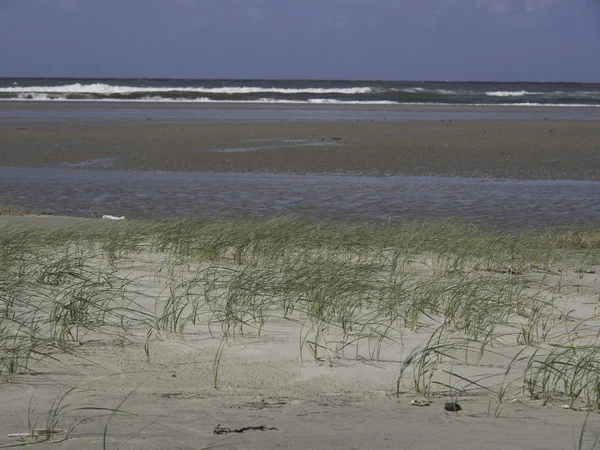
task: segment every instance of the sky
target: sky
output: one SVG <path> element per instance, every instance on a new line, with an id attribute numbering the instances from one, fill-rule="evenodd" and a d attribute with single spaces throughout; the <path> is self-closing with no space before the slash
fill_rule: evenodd
<path id="1" fill-rule="evenodd" d="M 116 77 L 189 78 L 346 79 L 486 81 L 579 81 L 600 82 L 600 0 L 0 0 L 0 77 Z"/>

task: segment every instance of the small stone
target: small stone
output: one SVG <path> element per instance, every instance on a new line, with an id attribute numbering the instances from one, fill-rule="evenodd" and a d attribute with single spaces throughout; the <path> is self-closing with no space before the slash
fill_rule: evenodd
<path id="1" fill-rule="evenodd" d="M 457 412 L 455 411 L 460 411 L 462 410 L 461 406 L 457 403 L 451 402 L 447 402 L 448 403 L 445 403 L 444 408 L 446 411 Z"/>

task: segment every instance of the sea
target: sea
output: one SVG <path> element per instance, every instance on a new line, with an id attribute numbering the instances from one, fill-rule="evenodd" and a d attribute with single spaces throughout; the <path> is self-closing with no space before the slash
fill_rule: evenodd
<path id="1" fill-rule="evenodd" d="M 517 230 L 535 227 L 600 224 L 600 182 L 564 180 L 520 180 L 399 176 L 385 177 L 321 174 L 293 174 L 158 172 L 99 170 L 98 164 L 88 165 L 90 158 L 82 147 L 81 163 L 43 168 L 21 167 L 0 167 L 0 200 L 12 201 L 26 209 L 49 214 L 169 218 L 212 215 L 273 216 L 292 214 L 321 218 L 337 218 L 389 222 L 456 217 L 484 226 L 497 226 Z M 521 83 L 392 81 L 257 80 L 129 79 L 4 78 L 0 82 L 0 121 L 18 124 L 107 120 L 143 121 L 238 120 L 462 120 L 495 119 L 518 120 L 600 120 L 600 83 Z"/>
<path id="2" fill-rule="evenodd" d="M 513 83 L 491 82 L 387 81 L 277 80 L 223 80 L 183 79 L 102 79 L 38 78 L 0 78 L 0 100 L 17 101 L 88 101 L 99 102 L 244 103 L 273 104 L 341 104 L 366 105 L 483 105 L 516 106 L 600 107 L 600 83 Z"/>

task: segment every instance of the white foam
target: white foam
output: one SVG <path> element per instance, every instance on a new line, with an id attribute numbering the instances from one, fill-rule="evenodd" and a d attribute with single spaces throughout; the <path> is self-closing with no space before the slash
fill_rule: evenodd
<path id="1" fill-rule="evenodd" d="M 494 91 L 486 92 L 485 94 L 489 96 L 504 97 L 518 96 L 537 95 L 544 95 L 544 93 L 538 92 L 530 92 L 522 90 L 520 91 Z"/>
<path id="2" fill-rule="evenodd" d="M 390 101 L 348 101 L 332 99 L 320 99 L 309 99 L 306 103 L 312 103 L 321 104 L 319 103 L 328 104 L 356 104 L 358 105 L 362 104 L 381 105 L 388 105 L 399 104 L 398 102 Z M 266 98 L 262 100 L 267 100 Z M 304 102 L 299 102 L 302 103 Z"/>
<path id="3" fill-rule="evenodd" d="M 399 103 L 392 101 L 348 101 L 333 99 L 316 98 L 305 100 L 290 100 L 282 99 L 262 98 L 254 100 L 217 100 L 206 97 L 188 98 L 166 98 L 158 96 L 149 96 L 137 99 L 116 99 L 112 98 L 96 99 L 69 99 L 58 94 L 36 93 L 30 93 L 26 94 L 18 94 L 18 98 L 10 98 L 0 99 L 0 101 L 52 101 L 75 102 L 113 102 L 172 103 L 250 103 L 263 104 L 267 103 L 276 104 L 354 104 L 359 105 L 363 104 L 382 105 L 393 105 Z"/>
<path id="4" fill-rule="evenodd" d="M 408 93 L 428 93 L 446 95 L 454 95 L 460 93 L 454 90 L 440 89 L 431 90 L 433 89 L 428 89 L 417 87 L 411 87 L 413 88 L 393 89 L 393 91 L 398 92 L 398 91 Z"/>
<path id="5" fill-rule="evenodd" d="M 458 92 L 453 90 L 451 90 L 439 89 L 435 91 L 436 93 L 446 95 L 453 95 L 458 94 Z"/>
<path id="6" fill-rule="evenodd" d="M 299 94 L 363 94 L 373 92 L 373 88 L 369 87 L 337 88 L 308 88 L 304 89 L 290 88 L 261 87 L 243 86 L 236 86 L 209 88 L 201 87 L 145 87 L 123 86 L 114 86 L 101 83 L 84 84 L 77 83 L 73 84 L 58 86 L 44 86 L 10 87 L 0 88 L 0 92 L 9 93 L 19 93 L 30 94 L 45 93 L 68 94 L 89 94 L 106 95 L 140 93 L 162 93 L 167 92 L 172 93 L 181 92 L 188 93 L 192 92 L 212 94 L 241 94 L 264 93 Z"/>
<path id="7" fill-rule="evenodd" d="M 123 220 L 126 218 L 123 216 L 118 217 L 116 216 L 108 215 L 104 215 L 103 214 L 102 219 L 114 220 L 119 221 L 119 220 Z"/>
<path id="8" fill-rule="evenodd" d="M 600 97 L 600 92 L 588 91 L 577 91 L 575 94 L 577 95 L 595 97 Z"/>
<path id="9" fill-rule="evenodd" d="M 416 87 L 414 88 L 408 88 L 400 89 L 401 92 L 412 93 L 416 93 L 423 92 L 426 90 L 423 88 Z M 398 89 L 393 89 L 394 91 L 398 91 Z"/>

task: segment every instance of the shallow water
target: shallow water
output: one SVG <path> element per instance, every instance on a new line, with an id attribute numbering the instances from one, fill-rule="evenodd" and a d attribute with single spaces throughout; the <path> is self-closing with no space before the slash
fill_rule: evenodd
<path id="1" fill-rule="evenodd" d="M 501 225 L 512 229 L 551 225 L 597 223 L 600 219 L 600 182 L 578 181 L 530 181 L 427 177 L 362 177 L 358 176 L 233 173 L 152 172 L 17 168 L 0 168 L 0 198 L 11 199 L 26 209 L 55 214 L 84 216 L 90 213 L 135 216 L 165 217 L 222 214 L 269 216 L 293 213 L 319 218 L 337 218 L 391 221 L 431 218 L 460 217 L 479 224 Z"/>

